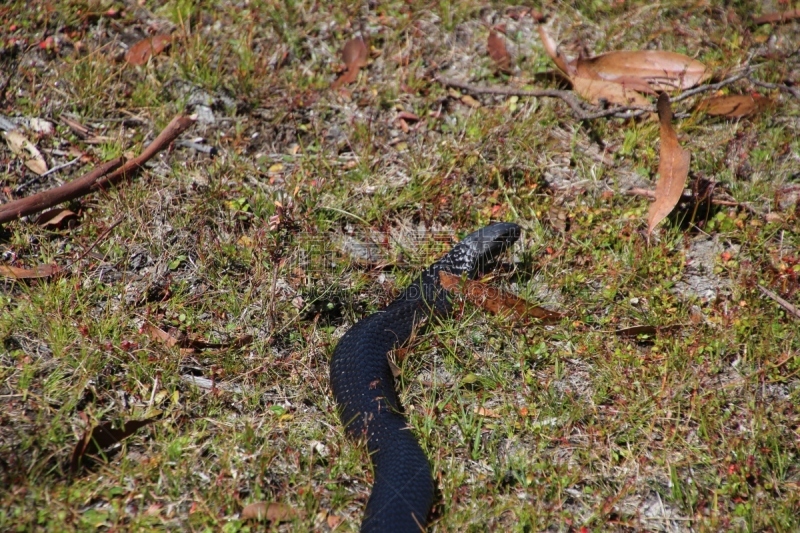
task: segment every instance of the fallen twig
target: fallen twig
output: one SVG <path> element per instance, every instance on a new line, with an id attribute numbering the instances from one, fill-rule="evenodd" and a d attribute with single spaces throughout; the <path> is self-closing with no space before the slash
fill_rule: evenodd
<path id="1" fill-rule="evenodd" d="M 58 187 L 32 195 L 28 197 L 12 201 L 0 206 L 0 224 L 14 220 L 29 215 L 40 212 L 64 202 L 69 201 L 89 193 L 92 187 L 101 177 L 118 168 L 124 163 L 123 158 L 116 158 L 97 167 L 83 176 Z"/>
<path id="2" fill-rule="evenodd" d="M 778 295 L 759 284 L 758 287 L 761 291 L 765 295 L 773 300 L 781 306 L 785 310 L 796 317 L 796 318 L 800 318 L 800 310 L 795 306 Z"/>
<path id="3" fill-rule="evenodd" d="M 632 106 L 620 106 L 600 110 L 582 103 L 573 91 L 544 89 L 540 90 L 524 90 L 511 87 L 481 86 L 453 79 L 437 76 L 436 80 L 444 85 L 454 87 L 468 92 L 472 94 L 487 94 L 528 97 L 553 97 L 558 98 L 566 102 L 579 120 L 593 120 L 607 117 L 628 119 L 644 115 L 655 111 L 655 106 L 650 107 Z M 753 69 L 748 66 L 738 73 L 715 84 L 703 85 L 682 92 L 670 100 L 673 102 L 680 101 L 700 93 L 719 89 L 749 76 Z M 794 93 L 791 88 L 783 87 L 784 90 Z"/>
<path id="4" fill-rule="evenodd" d="M 102 164 L 83 176 L 65 184 L 21 199 L 12 201 L 0 206 L 0 224 L 4 223 L 51 208 L 61 203 L 78 198 L 99 190 L 105 189 L 122 181 L 130 179 L 151 158 L 164 149 L 195 122 L 196 117 L 179 115 L 172 120 L 156 138 L 156 139 L 145 148 L 140 155 L 126 162 L 121 157 Z"/>
<path id="5" fill-rule="evenodd" d="M 218 149 L 214 146 L 199 143 L 187 140 L 179 140 L 176 145 L 194 150 L 203 153 L 213 156 L 217 155 Z"/>
<path id="6" fill-rule="evenodd" d="M 699 198 L 693 194 L 683 194 L 680 201 L 708 201 L 714 205 L 743 208 L 743 209 L 754 214 L 759 215 L 759 213 L 750 205 L 732 200 L 726 200 L 712 197 L 703 197 Z M 656 196 L 654 190 L 635 187 L 625 191 L 625 195 L 642 196 L 654 201 Z"/>
<path id="7" fill-rule="evenodd" d="M 133 174 L 141 168 L 144 164 L 158 153 L 167 147 L 182 133 L 197 121 L 195 115 L 188 116 L 178 115 L 171 121 L 153 141 L 144 149 L 140 155 L 127 162 L 119 169 L 98 181 L 96 185 L 93 189 L 97 190 L 102 189 L 119 182 L 131 178 Z"/>
<path id="8" fill-rule="evenodd" d="M 800 100 L 800 92 L 797 88 L 793 87 L 783 84 L 775 84 L 759 80 L 749 77 L 748 79 L 755 85 L 774 90 L 779 90 L 787 92 L 796 98 Z"/>
<path id="9" fill-rule="evenodd" d="M 67 267 L 77 263 L 85 257 L 118 225 L 123 221 L 124 217 L 120 216 L 108 227 L 105 229 L 89 247 L 85 249 L 83 253 L 75 260 L 70 263 Z"/>
<path id="10" fill-rule="evenodd" d="M 702 85 L 682 92 L 671 99 L 672 103 L 684 100 L 690 97 L 704 92 L 718 90 L 739 80 L 748 77 L 752 71 L 752 67 L 746 66 L 740 72 L 721 81 L 713 84 Z"/>
<path id="11" fill-rule="evenodd" d="M 525 90 L 508 87 L 480 86 L 453 79 L 437 76 L 436 80 L 444 85 L 461 89 L 473 94 L 487 94 L 530 97 L 554 97 L 563 100 L 570 106 L 577 117 L 582 120 L 591 120 L 634 111 L 634 113 L 621 116 L 620 118 L 629 118 L 652 111 L 652 109 L 635 106 L 623 106 L 597 111 L 593 113 L 587 113 L 579 99 L 573 91 L 547 89 L 539 90 Z"/>
<path id="12" fill-rule="evenodd" d="M 52 168 L 47 171 L 40 176 L 44 177 L 46 176 L 64 169 L 80 161 L 81 157 L 79 156 L 61 165 Z"/>

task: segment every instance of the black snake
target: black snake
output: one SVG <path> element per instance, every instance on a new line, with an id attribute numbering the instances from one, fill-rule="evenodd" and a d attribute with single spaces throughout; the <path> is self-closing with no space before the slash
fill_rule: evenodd
<path id="1" fill-rule="evenodd" d="M 348 434 L 354 438 L 365 437 L 374 471 L 374 486 L 366 507 L 361 532 L 418 532 L 425 529 L 434 497 L 434 484 L 428 460 L 408 426 L 401 411 L 387 354 L 408 340 L 415 326 L 432 314 L 445 315 L 450 313 L 452 306 L 439 281 L 439 271 L 475 278 L 479 272 L 489 269 L 500 255 L 519 238 L 520 227 L 511 223 L 494 223 L 467 236 L 442 258 L 422 272 L 390 305 L 358 322 L 343 336 L 335 348 L 331 363 L 331 387 Z"/>

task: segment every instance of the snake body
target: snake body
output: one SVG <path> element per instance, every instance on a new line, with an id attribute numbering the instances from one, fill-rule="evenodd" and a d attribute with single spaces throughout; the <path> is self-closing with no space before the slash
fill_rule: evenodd
<path id="1" fill-rule="evenodd" d="M 433 314 L 448 315 L 453 307 L 439 281 L 439 271 L 475 278 L 478 273 L 491 267 L 500 254 L 519 238 L 520 227 L 511 223 L 494 223 L 467 236 L 438 261 L 423 271 L 391 304 L 358 322 L 344 334 L 335 348 L 331 363 L 331 387 L 347 432 L 354 440 L 365 437 L 374 472 L 373 490 L 367 504 L 361 528 L 361 532 L 418 532 L 425 529 L 434 496 L 434 484 L 428 460 L 403 416 L 387 355 L 390 351 L 408 340 L 415 326 Z"/>

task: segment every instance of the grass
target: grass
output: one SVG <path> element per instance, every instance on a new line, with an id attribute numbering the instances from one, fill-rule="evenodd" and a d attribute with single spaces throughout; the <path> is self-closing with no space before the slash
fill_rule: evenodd
<path id="1" fill-rule="evenodd" d="M 519 222 L 526 232 L 513 254 L 514 271 L 496 281 L 523 297 L 569 315 L 555 327 L 521 326 L 464 305 L 453 320 L 436 321 L 420 334 L 401 365 L 400 392 L 410 422 L 430 458 L 440 494 L 434 531 L 795 531 L 800 525 L 798 321 L 759 291 L 758 283 L 796 303 L 800 265 L 797 199 L 800 103 L 789 94 L 738 83 L 726 92 L 760 91 L 777 104 L 758 116 L 738 121 L 690 115 L 675 122 L 680 141 L 692 154 L 692 178 L 712 179 L 752 211 L 727 207 L 669 218 L 648 244 L 644 235 L 647 200 L 622 194 L 631 186 L 653 187 L 658 161 L 658 127 L 654 122 L 607 120 L 579 124 L 559 100 L 480 97 L 481 108 L 468 107 L 431 79 L 438 71 L 480 83 L 502 84 L 486 54 L 487 24 L 505 24 L 517 81 L 551 88 L 550 68 L 530 17 L 514 20 L 500 2 L 387 2 L 371 9 L 357 2 L 329 7 L 307 2 L 179 2 L 128 7 L 108 2 L 15 2 L 0 10 L 17 23 L 0 29 L 1 111 L 6 116 L 47 119 L 58 124 L 55 136 L 31 136 L 52 167 L 70 160 L 70 145 L 98 161 L 141 149 L 176 113 L 204 106 L 213 117 L 185 137 L 201 136 L 221 151 L 216 158 L 177 147 L 161 156 L 132 184 L 70 203 L 81 220 L 76 228 L 46 229 L 26 220 L 5 225 L 0 234 L 1 263 L 28 267 L 52 261 L 67 269 L 49 280 L 0 281 L 0 505 L 0 531 L 127 530 L 254 531 L 265 527 L 241 518 L 242 507 L 257 501 L 279 502 L 299 512 L 292 521 L 266 526 L 278 531 L 356 531 L 373 479 L 364 449 L 345 438 L 328 388 L 328 361 L 337 340 L 353 322 L 384 305 L 453 240 L 494 219 Z M 567 54 L 643 48 L 683 51 L 723 76 L 754 52 L 759 80 L 797 83 L 797 54 L 784 58 L 798 38 L 799 24 L 750 27 L 760 3 L 736 2 L 727 7 L 585 2 L 542 6 Z M 158 413 L 160 418 L 73 475 L 69 469 L 70 454 L 86 429 L 107 420 L 120 425 Z M 38 179 L 4 146 L 0 146 L 2 201 L 74 179 L 89 168 L 84 163 Z M 362 27 L 371 37 L 371 63 L 343 93 L 328 90 L 340 70 L 340 47 Z M 121 61 L 125 48 L 152 31 L 174 31 L 173 48 L 137 68 Z M 252 335 L 246 347 L 188 351 L 148 336 L 148 324 L 216 343 Z M 62 123 L 66 116 L 91 126 L 109 141 L 90 145 Z M 614 331 L 636 325 L 679 326 L 647 338 L 620 338 Z M 377 244 L 378 263 L 365 263 L 343 243 Z M 420 116 L 407 133 L 395 119 L 400 110 Z M 187 375 L 216 380 L 213 391 L 197 387 Z M 38 47 L 44 36 L 55 36 L 55 49 Z"/>

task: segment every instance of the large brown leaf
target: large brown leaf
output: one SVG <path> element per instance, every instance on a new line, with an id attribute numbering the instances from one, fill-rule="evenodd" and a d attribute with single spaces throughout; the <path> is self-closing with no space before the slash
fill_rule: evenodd
<path id="1" fill-rule="evenodd" d="M 697 110 L 713 116 L 721 116 L 733 118 L 740 118 L 752 115 L 764 110 L 773 103 L 769 98 L 756 94 L 750 95 L 729 95 L 709 98 L 703 101 L 697 106 Z"/>
<path id="2" fill-rule="evenodd" d="M 669 96 L 665 93 L 661 93 L 657 105 L 660 127 L 660 143 L 659 180 L 656 187 L 655 200 L 650 206 L 648 214 L 648 235 L 672 210 L 680 200 L 688 175 L 690 160 L 690 153 L 682 148 L 678 142 L 677 135 L 671 123 L 672 113 Z"/>
<path id="3" fill-rule="evenodd" d="M 649 94 L 655 94 L 655 90 L 684 89 L 695 85 L 710 76 L 703 64 L 684 55 L 672 52 L 658 51 L 619 51 L 606 53 L 596 57 L 567 60 L 559 51 L 556 43 L 540 25 L 538 31 L 546 51 L 556 65 L 572 82 L 574 90 L 584 98 L 596 104 L 605 101 L 627 106 L 648 106 L 651 102 L 633 91 Z"/>
<path id="4" fill-rule="evenodd" d="M 574 89 L 580 96 L 594 104 L 601 104 L 603 101 L 624 106 L 640 106 L 645 107 L 651 105 L 649 100 L 634 90 L 629 88 L 620 83 L 601 79 L 593 79 L 582 77 L 576 75 L 570 77 Z"/>
<path id="5" fill-rule="evenodd" d="M 636 90 L 656 90 L 688 89 L 707 79 L 710 75 L 705 65 L 682 54 L 668 51 L 613 51 L 591 58 L 580 58 L 574 61 L 577 74 L 588 78 L 593 74 L 601 79 L 634 85 L 638 82 L 643 85 L 630 87 Z"/>
<path id="6" fill-rule="evenodd" d="M 172 39 L 171 35 L 164 34 L 145 38 L 131 46 L 125 57 L 126 62 L 133 65 L 143 65 L 153 56 L 160 54 L 171 44 Z"/>

